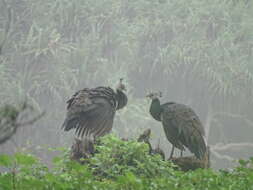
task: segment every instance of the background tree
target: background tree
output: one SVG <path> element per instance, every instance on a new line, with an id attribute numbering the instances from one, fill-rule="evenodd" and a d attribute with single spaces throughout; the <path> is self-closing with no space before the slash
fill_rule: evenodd
<path id="1" fill-rule="evenodd" d="M 251 21 L 253 12 L 252 2 L 246 1 L 222 0 L 203 1 L 193 0 L 127 0 L 88 0 L 84 1 L 80 0 L 11 0 L 7 1 L 1 0 L 0 5 L 0 38 L 5 40 L 0 59 L 1 103 L 15 103 L 21 101 L 26 97 L 36 110 L 46 110 L 49 114 L 33 126 L 31 130 L 22 129 L 15 138 L 16 145 L 24 147 L 27 139 L 31 142 L 33 152 L 37 145 L 49 144 L 50 146 L 69 145 L 71 141 L 71 135 L 60 133 L 59 129 L 65 114 L 64 110 L 65 102 L 75 91 L 84 87 L 92 87 L 100 85 L 113 85 L 119 78 L 124 77 L 128 83 L 129 102 L 128 107 L 120 112 L 122 116 L 116 118 L 114 131 L 118 134 L 125 137 L 131 137 L 135 136 L 146 127 L 151 127 L 155 134 L 153 143 L 157 144 L 157 139 L 161 139 L 161 147 L 169 146 L 162 131 L 148 114 L 148 102 L 143 98 L 148 90 L 161 90 L 165 96 L 163 101 L 177 101 L 191 106 L 199 115 L 205 126 L 207 133 L 207 139 L 213 153 L 213 162 L 215 166 L 220 167 L 230 166 L 227 161 L 232 158 L 247 157 L 252 155 L 251 147 L 253 126 L 251 120 L 252 116 L 252 100 L 253 68 L 252 59 L 253 29 Z M 6 37 L 7 19 L 11 17 L 7 36 Z M 5 146 L 12 147 L 8 142 Z"/>

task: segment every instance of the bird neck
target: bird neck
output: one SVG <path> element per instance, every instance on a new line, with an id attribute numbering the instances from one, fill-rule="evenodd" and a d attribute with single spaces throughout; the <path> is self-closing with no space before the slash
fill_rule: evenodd
<path id="1" fill-rule="evenodd" d="M 122 91 L 117 89 L 116 92 L 116 98 L 118 102 L 117 109 L 117 110 L 122 108 L 127 104 L 127 100 L 128 100 L 126 95 Z"/>
<path id="2" fill-rule="evenodd" d="M 152 154 L 153 150 L 150 142 L 149 141 L 148 139 L 146 142 L 148 144 L 149 148 L 149 154 Z"/>
<path id="3" fill-rule="evenodd" d="M 160 100 L 158 98 L 154 98 L 156 99 L 153 99 L 150 107 L 150 113 L 154 119 L 158 120 L 156 121 L 161 121 L 160 114 L 161 116 L 162 109 L 160 104 Z"/>

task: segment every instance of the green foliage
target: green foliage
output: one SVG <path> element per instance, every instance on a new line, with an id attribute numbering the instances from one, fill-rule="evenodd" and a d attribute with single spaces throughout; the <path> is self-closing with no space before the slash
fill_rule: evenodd
<path id="1" fill-rule="evenodd" d="M 149 178 L 155 175 L 156 177 L 163 176 L 171 176 L 173 172 L 172 167 L 174 165 L 169 162 L 162 161 L 160 155 L 150 156 L 148 152 L 148 148 L 147 144 L 143 143 L 139 143 L 133 140 L 129 141 L 123 141 L 112 135 L 101 138 L 101 145 L 97 146 L 96 149 L 98 152 L 95 156 L 90 159 L 90 165 L 92 169 L 93 167 L 93 172 L 97 175 L 104 178 L 111 178 L 115 179 L 117 176 L 126 174 L 130 173 L 134 174 L 138 176 L 148 177 Z"/>
<path id="2" fill-rule="evenodd" d="M 12 165 L 13 163 L 13 158 L 11 156 L 7 155 L 0 155 L 0 165 L 3 166 L 7 167 Z"/>
<path id="3" fill-rule="evenodd" d="M 46 110 L 47 114 L 44 120 L 40 121 L 35 127 L 24 132 L 26 137 L 17 138 L 15 143 L 22 147 L 27 139 L 35 146 L 47 143 L 60 146 L 70 143 L 70 138 L 60 136 L 58 132 L 63 120 L 65 112 L 64 106 L 67 99 L 76 91 L 85 87 L 92 87 L 100 85 L 109 85 L 113 87 L 120 77 L 126 78 L 129 98 L 129 102 L 126 108 L 117 113 L 113 130 L 125 137 L 134 137 L 146 126 L 156 129 L 154 135 L 157 139 L 163 135 L 162 128 L 155 128 L 158 124 L 153 121 L 148 114 L 148 104 L 144 99 L 145 93 L 150 90 L 162 90 L 165 99 L 190 104 L 200 115 L 201 120 L 210 118 L 207 131 L 207 137 L 210 144 L 218 142 L 239 142 L 237 133 L 243 133 L 245 141 L 252 142 L 252 123 L 247 120 L 252 118 L 253 70 L 253 55 L 252 51 L 253 37 L 252 19 L 253 15 L 253 3 L 249 1 L 223 0 L 130 0 L 126 1 L 120 0 L 18 0 L 0 1 L 0 42 L 5 41 L 0 59 L 0 92 L 1 104 L 22 102 L 26 98 L 36 110 Z M 10 29 L 7 35 L 5 33 L 8 17 L 6 13 L 7 8 L 11 11 Z M 161 144 L 167 147 L 167 141 L 163 137 Z M 231 135 L 230 131 L 234 132 L 235 136 Z"/>
<path id="4" fill-rule="evenodd" d="M 0 155 L 0 166 L 8 169 L 8 171 L 0 173 L 0 190 L 19 189 L 17 190 L 30 189 L 43 190 L 47 189 L 72 190 L 80 189 L 87 190 L 94 190 L 98 189 L 111 190 L 157 190 L 177 189 L 188 190 L 204 190 L 202 189 L 217 190 L 233 189 L 240 190 L 253 190 L 253 159 L 246 161 L 240 161 L 240 165 L 232 171 L 216 171 L 209 169 L 199 169 L 195 171 L 186 172 L 186 173 L 174 170 L 175 167 L 170 162 L 164 161 L 158 156 L 154 156 L 148 155 L 147 148 L 145 144 L 132 141 L 123 141 L 111 135 L 103 138 L 100 143 L 96 148 L 98 152 L 93 158 L 89 159 L 87 165 L 81 165 L 77 162 L 71 161 L 65 156 L 55 158 L 53 167 L 49 169 L 38 161 L 34 156 L 28 154 L 18 153 L 12 156 L 4 155 Z"/>

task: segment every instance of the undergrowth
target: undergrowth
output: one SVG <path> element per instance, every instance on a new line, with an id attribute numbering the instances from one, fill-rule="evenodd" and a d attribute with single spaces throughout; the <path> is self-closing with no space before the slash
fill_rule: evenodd
<path id="1" fill-rule="evenodd" d="M 40 162 L 39 158 L 27 153 L 17 153 L 14 155 L 0 155 L 0 165 L 3 172 L 0 175 L 0 190 L 17 189 L 22 189 L 50 190 L 54 189 L 69 190 L 85 189 L 98 190 L 96 189 L 125 190 L 137 189 L 144 190 L 163 190 L 168 189 L 199 190 L 208 189 L 212 190 L 223 189 L 249 190 L 253 189 L 253 159 L 246 161 L 239 161 L 240 165 L 232 170 L 225 170 L 215 171 L 211 169 L 199 169 L 194 171 L 186 172 L 179 171 L 174 164 L 168 161 L 163 161 L 159 155 L 149 155 L 147 144 L 137 142 L 133 140 L 127 141 L 123 141 L 113 135 L 109 135 L 102 138 L 100 143 L 96 147 L 97 152 L 93 157 L 88 159 L 85 166 L 69 159 L 67 150 L 63 151 L 63 155 L 53 158 L 53 167 L 49 168 Z"/>

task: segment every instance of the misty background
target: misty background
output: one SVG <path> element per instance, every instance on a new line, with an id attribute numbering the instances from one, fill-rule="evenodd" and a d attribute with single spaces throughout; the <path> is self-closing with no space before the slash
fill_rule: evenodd
<path id="1" fill-rule="evenodd" d="M 73 141 L 74 134 L 70 132 L 63 132 L 60 128 L 66 114 L 66 102 L 76 91 L 86 87 L 107 86 L 115 87 L 119 79 L 123 77 L 126 84 L 129 103 L 124 109 L 118 112 L 114 121 L 113 132 L 123 138 L 135 138 L 148 127 L 152 129 L 152 144 L 155 148 L 158 144 L 168 155 L 171 149 L 170 143 L 166 140 L 161 123 L 156 122 L 149 114 L 150 101 L 145 98 L 146 93 L 150 91 L 163 91 L 162 102 L 173 101 L 191 106 L 199 116 L 205 127 L 207 142 L 211 149 L 211 163 L 213 168 L 226 168 L 231 167 L 235 164 L 233 160 L 242 158 L 246 159 L 253 156 L 253 54 L 253 3 L 249 1 L 221 0 L 208 0 L 204 1 L 194 0 L 0 0 L 0 42 L 2 49 L 0 56 L 0 105 L 8 103 L 16 105 L 26 101 L 34 106 L 36 114 L 46 110 L 46 115 L 32 126 L 20 128 L 15 136 L 5 144 L 0 146 L 0 153 L 13 153 L 17 151 L 27 151 L 36 154 L 46 163 L 50 163 L 52 156 L 58 153 L 48 151 L 48 147 L 70 147 Z M 175 151 L 178 156 L 180 151 Z"/>

